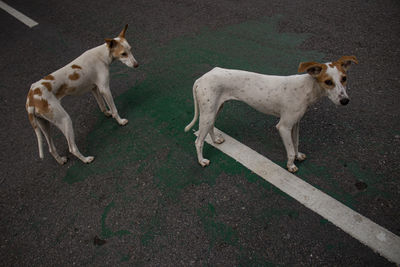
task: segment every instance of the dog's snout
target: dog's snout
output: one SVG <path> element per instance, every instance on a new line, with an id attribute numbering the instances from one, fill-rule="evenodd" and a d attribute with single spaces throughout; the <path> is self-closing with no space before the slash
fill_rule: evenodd
<path id="1" fill-rule="evenodd" d="M 341 105 L 347 105 L 349 103 L 349 99 L 348 98 L 344 98 L 340 100 Z"/>
<path id="2" fill-rule="evenodd" d="M 139 66 L 139 65 L 136 61 L 134 64 L 134 68 L 140 67 Z"/>

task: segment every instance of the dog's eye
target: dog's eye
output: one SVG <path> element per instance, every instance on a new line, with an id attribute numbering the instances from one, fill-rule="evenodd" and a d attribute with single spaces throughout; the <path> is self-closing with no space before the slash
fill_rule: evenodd
<path id="1" fill-rule="evenodd" d="M 347 79 L 346 76 L 343 76 L 341 81 L 342 83 L 346 82 Z"/>
<path id="2" fill-rule="evenodd" d="M 127 53 L 125 52 L 124 51 L 121 55 L 125 57 L 127 56 Z"/>
<path id="3" fill-rule="evenodd" d="M 330 86 L 334 84 L 333 83 L 332 80 L 327 80 L 326 79 L 325 84 Z"/>

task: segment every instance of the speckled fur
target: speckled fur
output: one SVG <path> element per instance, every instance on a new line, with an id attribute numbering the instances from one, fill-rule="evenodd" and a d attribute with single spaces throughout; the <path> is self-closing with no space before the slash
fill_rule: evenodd
<path id="1" fill-rule="evenodd" d="M 109 85 L 109 65 L 116 59 L 130 67 L 137 67 L 138 64 L 131 52 L 131 48 L 125 38 L 127 24 L 117 38 L 111 39 L 106 39 L 106 43 L 87 51 L 67 65 L 45 77 L 37 82 L 32 84 L 27 97 L 26 108 L 30 122 L 35 131 L 38 141 L 40 159 L 43 158 L 42 137 L 42 132 L 48 143 L 50 152 L 60 165 L 66 162 L 66 157 L 60 157 L 57 152 L 50 134 L 50 123 L 56 125 L 63 133 L 68 141 L 69 151 L 85 163 L 90 163 L 95 158 L 91 156 L 86 157 L 81 154 L 76 146 L 72 124 L 70 117 L 61 105 L 61 100 L 64 96 L 71 95 L 79 95 L 91 91 L 95 97 L 101 110 L 105 115 L 114 117 L 120 125 L 128 124 L 128 120 L 120 118 L 117 110 L 115 106 Z M 106 108 L 106 103 L 109 109 Z"/>
<path id="2" fill-rule="evenodd" d="M 346 81 L 342 81 L 350 62 L 358 63 L 355 57 L 343 57 L 336 62 L 323 64 L 314 62 L 300 63 L 299 72 L 307 71 L 308 74 L 285 76 L 266 75 L 239 70 L 224 69 L 217 67 L 205 74 L 194 83 L 193 90 L 195 113 L 193 121 L 185 128 L 185 132 L 191 129 L 199 116 L 199 132 L 195 144 L 199 163 L 204 167 L 209 165 L 210 161 L 204 158 L 202 153 L 205 137 L 209 133 L 214 143 L 223 143 L 223 138 L 214 134 L 214 123 L 219 110 L 224 102 L 230 100 L 238 100 L 246 103 L 260 112 L 280 117 L 280 121 L 276 126 L 282 138 L 288 157 L 287 167 L 290 172 L 295 172 L 299 169 L 294 165 L 294 160 L 304 160 L 306 155 L 298 151 L 299 129 L 299 123 L 308 107 L 323 96 L 327 96 L 337 105 L 344 105 L 348 103 L 348 97 L 346 91 Z M 327 79 L 332 81 L 333 86 L 324 84 Z"/>

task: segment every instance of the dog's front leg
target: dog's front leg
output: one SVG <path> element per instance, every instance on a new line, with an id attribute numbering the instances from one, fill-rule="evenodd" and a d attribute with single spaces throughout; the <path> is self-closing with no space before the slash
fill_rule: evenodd
<path id="1" fill-rule="evenodd" d="M 292 132 L 292 136 L 295 152 L 295 159 L 299 161 L 302 161 L 306 159 L 306 155 L 298 151 L 299 139 L 299 123 L 300 123 L 299 121 L 293 125 Z"/>
<path id="2" fill-rule="evenodd" d="M 98 87 L 96 85 L 92 90 L 92 92 L 96 100 L 101 111 L 108 117 L 110 117 L 112 114 L 110 110 L 107 110 L 106 106 L 104 102 L 104 100 L 102 96 L 99 91 Z"/>
<path id="3" fill-rule="evenodd" d="M 111 111 L 111 114 L 113 118 L 115 118 L 120 125 L 125 125 L 129 122 L 128 121 L 127 119 L 120 118 L 111 93 L 109 86 L 108 85 L 106 86 L 99 86 L 99 90 L 101 94 Z"/>
<path id="4" fill-rule="evenodd" d="M 280 122 L 279 122 L 276 127 L 278 130 L 283 141 L 287 154 L 288 159 L 287 164 L 287 168 L 290 172 L 295 173 L 298 169 L 294 163 L 295 157 L 296 156 L 292 136 L 292 131 L 293 125 L 288 123 L 283 122 L 281 118 Z"/>

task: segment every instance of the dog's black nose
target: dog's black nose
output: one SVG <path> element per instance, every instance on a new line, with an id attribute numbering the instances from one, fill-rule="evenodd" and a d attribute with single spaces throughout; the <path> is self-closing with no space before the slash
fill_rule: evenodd
<path id="1" fill-rule="evenodd" d="M 349 99 L 348 98 L 344 98 L 340 100 L 340 103 L 343 105 L 347 105 L 349 103 Z"/>

